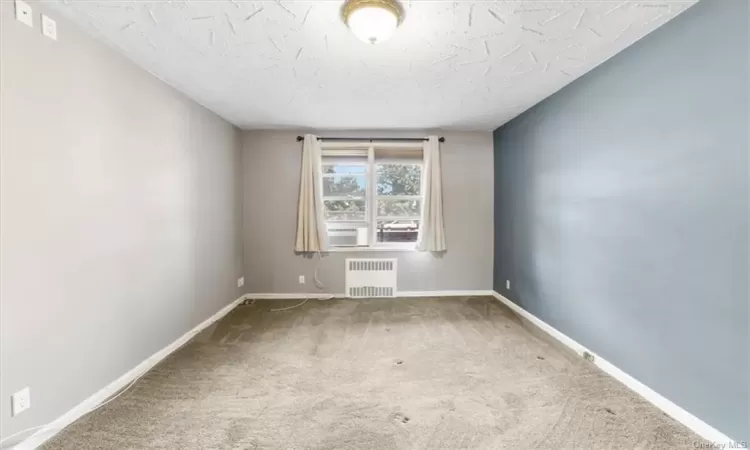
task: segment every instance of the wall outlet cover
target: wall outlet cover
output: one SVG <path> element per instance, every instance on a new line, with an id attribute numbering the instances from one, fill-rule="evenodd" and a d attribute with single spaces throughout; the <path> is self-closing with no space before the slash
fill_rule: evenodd
<path id="1" fill-rule="evenodd" d="M 506 280 L 506 289 L 510 290 L 511 288 L 510 280 Z"/>
<path id="2" fill-rule="evenodd" d="M 305 284 L 305 277 L 304 275 L 300 275 L 299 278 L 299 284 Z"/>
<path id="3" fill-rule="evenodd" d="M 244 277 L 239 277 L 237 281 L 237 287 L 243 287 L 244 285 Z"/>
<path id="4" fill-rule="evenodd" d="M 54 20 L 43 14 L 41 16 L 41 21 L 42 31 L 44 35 L 54 40 L 57 40 L 56 23 Z"/>
<path id="5" fill-rule="evenodd" d="M 15 416 L 28 409 L 31 407 L 30 388 L 26 387 L 12 395 L 11 410 L 11 415 Z"/>
<path id="6" fill-rule="evenodd" d="M 16 19 L 21 22 L 33 28 L 33 15 L 31 6 L 27 3 L 21 0 L 15 0 L 15 7 Z"/>

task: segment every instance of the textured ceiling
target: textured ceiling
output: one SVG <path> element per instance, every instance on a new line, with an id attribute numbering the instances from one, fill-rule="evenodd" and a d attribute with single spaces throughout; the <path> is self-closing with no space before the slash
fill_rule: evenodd
<path id="1" fill-rule="evenodd" d="M 198 102 L 243 128 L 395 129 L 428 128 L 495 129 L 666 22 L 697 1 L 632 0 L 454 2 L 417 0 L 403 2 L 407 17 L 392 39 L 375 47 L 357 40 L 339 19 L 341 1 L 214 1 L 198 0 L 122 1 L 58 0 L 49 5 L 93 35 L 110 43 L 130 58 Z"/>

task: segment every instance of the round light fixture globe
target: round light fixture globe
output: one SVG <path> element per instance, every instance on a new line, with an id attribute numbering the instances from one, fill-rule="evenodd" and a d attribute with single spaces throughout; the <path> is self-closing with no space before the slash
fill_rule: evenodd
<path id="1" fill-rule="evenodd" d="M 372 44 L 381 43 L 391 37 L 403 19 L 403 8 L 397 0 L 347 0 L 342 7 L 342 16 L 345 23 L 357 37 L 365 42 Z"/>

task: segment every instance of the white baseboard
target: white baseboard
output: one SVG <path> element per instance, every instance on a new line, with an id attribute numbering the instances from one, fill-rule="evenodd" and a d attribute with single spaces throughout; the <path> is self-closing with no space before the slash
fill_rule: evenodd
<path id="1" fill-rule="evenodd" d="M 533 324 L 546 333 L 582 356 L 586 352 L 594 356 L 593 363 L 603 371 L 611 376 L 676 420 L 686 426 L 700 436 L 709 441 L 719 444 L 727 444 L 735 441 L 650 388 L 603 358 L 519 306 L 494 290 L 492 295 L 519 315 Z"/>
<path id="2" fill-rule="evenodd" d="M 64 428 L 72 423 L 124 388 L 135 379 L 152 368 L 162 360 L 185 344 L 191 339 L 206 328 L 225 316 L 245 299 L 244 295 L 229 304 L 164 348 L 158 351 L 129 371 L 103 388 L 14 447 L 13 450 L 31 450 L 40 446 Z"/>
<path id="3" fill-rule="evenodd" d="M 489 290 L 447 290 L 445 291 L 399 291 L 396 296 L 403 297 L 439 297 L 462 296 L 493 296 L 495 291 Z"/>
<path id="4" fill-rule="evenodd" d="M 250 293 L 245 295 L 247 299 L 268 300 L 275 300 L 294 299 L 298 300 L 303 299 L 314 299 L 319 298 L 323 299 L 334 298 L 346 298 L 345 294 L 314 293 Z"/>
<path id="5" fill-rule="evenodd" d="M 458 296 L 493 296 L 495 291 L 489 290 L 449 290 L 445 291 L 398 291 L 396 297 L 435 297 Z M 317 293 L 250 293 L 245 296 L 249 299 L 298 299 L 333 298 L 347 298 L 346 294 L 340 293 L 335 294 Z"/>

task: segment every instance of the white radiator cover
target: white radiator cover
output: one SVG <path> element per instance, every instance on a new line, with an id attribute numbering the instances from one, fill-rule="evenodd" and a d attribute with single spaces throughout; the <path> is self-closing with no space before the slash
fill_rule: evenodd
<path id="1" fill-rule="evenodd" d="M 346 295 L 353 298 L 394 297 L 397 295 L 397 259 L 393 258 L 379 259 L 371 259 L 347 258 L 345 273 Z"/>

